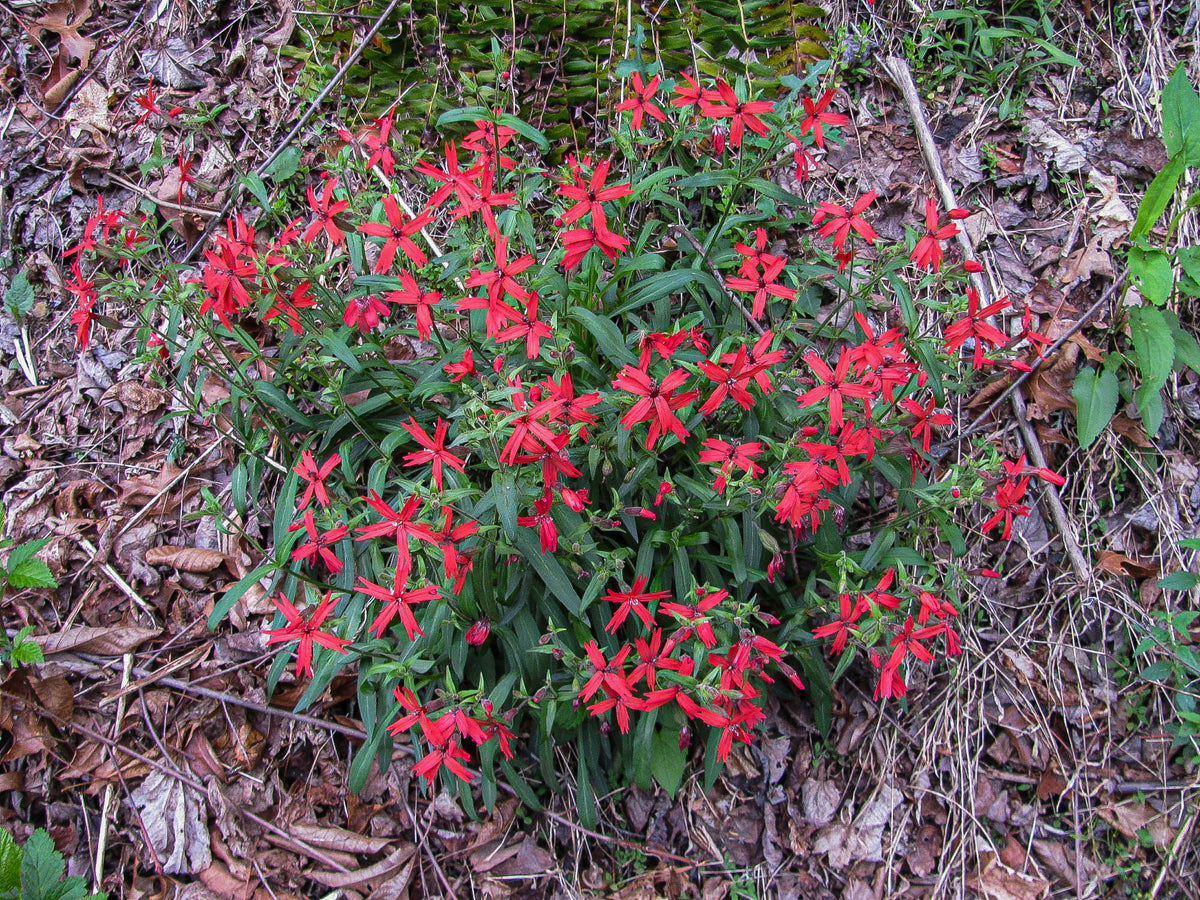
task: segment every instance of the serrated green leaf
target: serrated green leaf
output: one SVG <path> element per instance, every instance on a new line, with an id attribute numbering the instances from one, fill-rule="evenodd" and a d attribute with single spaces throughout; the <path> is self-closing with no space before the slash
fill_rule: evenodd
<path id="1" fill-rule="evenodd" d="M 1162 395 L 1162 388 L 1152 383 L 1143 383 L 1134 394 L 1134 401 L 1142 420 L 1143 427 L 1147 434 L 1152 437 L 1157 434 L 1165 416 L 1165 410 Z"/>
<path id="2" fill-rule="evenodd" d="M 17 663 L 26 665 L 33 664 L 39 664 L 44 662 L 44 655 L 39 645 L 32 641 L 25 641 L 15 645 L 11 654 L 12 660 Z"/>
<path id="3" fill-rule="evenodd" d="M 39 827 L 24 845 L 20 871 L 22 900 L 52 900 L 56 897 L 65 868 L 63 857 L 57 850 L 48 833 Z"/>
<path id="4" fill-rule="evenodd" d="M 8 584 L 16 588 L 51 588 L 56 587 L 56 582 L 48 566 L 40 560 L 36 559 L 22 561 L 17 567 L 10 567 L 8 573 Z"/>
<path id="5" fill-rule="evenodd" d="M 5 305 L 16 318 L 20 318 L 26 315 L 32 310 L 34 301 L 34 291 L 25 272 L 21 270 L 12 280 L 8 289 L 5 294 Z"/>
<path id="6" fill-rule="evenodd" d="M 1200 575 L 1184 571 L 1179 571 L 1166 576 L 1159 580 L 1156 586 L 1163 590 L 1191 590 L 1200 584 Z"/>
<path id="7" fill-rule="evenodd" d="M 1085 367 L 1077 375 L 1071 392 L 1076 404 L 1076 416 L 1079 445 L 1085 449 L 1090 446 L 1105 428 L 1116 411 L 1118 399 L 1118 381 L 1115 373 L 1107 368 L 1099 373 L 1092 367 Z"/>
<path id="8" fill-rule="evenodd" d="M 1161 660 L 1142 670 L 1141 676 L 1147 680 L 1160 681 L 1170 676 L 1172 668 L 1170 660 Z"/>
<path id="9" fill-rule="evenodd" d="M 20 870 L 23 853 L 11 835 L 5 829 L 0 829 L 0 897 L 19 897 L 21 884 L 20 877 Z"/>

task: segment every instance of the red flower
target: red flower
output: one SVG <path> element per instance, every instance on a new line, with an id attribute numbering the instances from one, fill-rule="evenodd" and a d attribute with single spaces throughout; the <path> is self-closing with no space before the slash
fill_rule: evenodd
<path id="1" fill-rule="evenodd" d="M 800 128 L 800 135 L 803 136 L 811 130 L 815 144 L 820 148 L 824 149 L 824 139 L 823 126 L 843 126 L 849 124 L 849 118 L 841 114 L 829 113 L 825 111 L 834 96 L 834 90 L 829 90 L 816 102 L 809 98 L 804 98 L 803 103 L 807 116 L 802 122 Z"/>
<path id="2" fill-rule="evenodd" d="M 557 526 L 550 512 L 553 501 L 552 496 L 547 495 L 535 501 L 534 505 L 535 515 L 518 517 L 518 524 L 523 527 L 537 527 L 539 532 L 542 553 L 551 553 L 557 550 Z"/>
<path id="3" fill-rule="evenodd" d="M 422 212 L 410 220 L 400 209 L 396 199 L 391 195 L 383 197 L 383 202 L 387 223 L 368 222 L 360 226 L 358 230 L 363 234 L 385 237 L 385 241 L 374 269 L 376 273 L 386 272 L 392 265 L 397 249 L 402 250 L 407 258 L 416 265 L 422 267 L 428 264 L 427 255 L 410 239 L 413 235 L 419 233 L 421 229 L 432 222 L 432 218 L 428 212 Z"/>
<path id="4" fill-rule="evenodd" d="M 344 568 L 344 564 L 329 548 L 348 535 L 348 528 L 344 525 L 339 525 L 324 532 L 318 532 L 312 511 L 308 509 L 305 513 L 302 521 L 294 523 L 288 528 L 289 532 L 304 529 L 309 537 L 308 542 L 300 545 L 293 551 L 291 559 L 305 562 L 317 556 L 332 574 L 336 574 Z"/>
<path id="5" fill-rule="evenodd" d="M 322 508 L 328 506 L 330 501 L 324 481 L 341 461 L 340 455 L 336 453 L 331 456 L 318 467 L 312 454 L 309 450 L 304 450 L 301 454 L 300 462 L 292 469 L 298 476 L 308 482 L 307 486 L 298 504 L 298 509 L 302 509 L 308 505 L 314 495 Z"/>
<path id="6" fill-rule="evenodd" d="M 420 465 L 431 461 L 433 480 L 440 494 L 443 490 L 443 468 L 446 464 L 460 472 L 464 472 L 465 460 L 451 453 L 444 445 L 448 424 L 439 417 L 435 427 L 435 433 L 432 438 L 416 422 L 414 417 L 410 416 L 409 423 L 399 423 L 425 450 L 416 451 L 406 454 L 404 458 L 404 466 Z"/>
<path id="7" fill-rule="evenodd" d="M 674 392 L 686 381 L 688 372 L 677 368 L 660 382 L 652 380 L 646 372 L 626 364 L 611 384 L 614 388 L 626 391 L 640 397 L 620 421 L 627 431 L 635 424 L 644 421 L 651 422 L 645 445 L 647 450 L 652 449 L 661 434 L 670 430 L 682 443 L 690 435 L 673 411 L 693 402 L 699 395 L 698 391 L 689 391 L 676 396 Z"/>
<path id="8" fill-rule="evenodd" d="M 614 261 L 628 248 L 630 241 L 608 230 L 602 218 L 598 222 L 594 220 L 589 226 L 561 232 L 561 236 L 565 252 L 561 264 L 565 270 L 569 270 L 577 266 L 593 247 L 599 248 L 610 261 Z"/>
<path id="9" fill-rule="evenodd" d="M 584 644 L 584 650 L 593 669 L 593 673 L 578 695 L 581 700 L 588 701 L 602 686 L 608 691 L 615 695 L 629 699 L 633 697 L 630 682 L 623 669 L 624 662 L 632 648 L 628 645 L 624 645 L 611 661 L 607 660 L 595 641 L 590 641 Z"/>
<path id="10" fill-rule="evenodd" d="M 749 277 L 734 277 L 726 279 L 726 285 L 731 289 L 754 292 L 751 317 L 756 320 L 760 319 L 764 311 L 767 297 L 772 296 L 793 301 L 797 298 L 795 289 L 776 283 L 776 280 L 781 273 L 787 260 L 774 257 L 761 273 L 757 273 Z"/>
<path id="11" fill-rule="evenodd" d="M 302 281 L 294 287 L 289 295 L 276 294 L 274 304 L 263 316 L 263 320 L 267 321 L 279 317 L 285 318 L 293 334 L 298 336 L 303 330 L 299 310 L 316 306 L 316 301 L 310 292 L 311 286 L 310 281 Z"/>
<path id="12" fill-rule="evenodd" d="M 572 173 L 574 178 L 574 184 L 564 184 L 559 187 L 557 193 L 561 196 L 575 201 L 574 205 L 562 214 L 560 221 L 564 224 L 569 224 L 590 213 L 594 224 L 601 226 L 605 223 L 605 215 L 601 204 L 605 201 L 617 199 L 632 194 L 632 189 L 629 183 L 607 186 L 603 185 L 610 168 L 610 162 L 606 160 L 596 166 L 589 182 L 585 183 L 576 170 Z"/>
<path id="13" fill-rule="evenodd" d="M 408 569 L 399 566 L 394 574 L 393 585 L 390 590 L 359 576 L 357 587 L 357 591 L 382 601 L 386 604 L 368 628 L 375 633 L 376 638 L 381 638 L 393 618 L 398 615 L 410 641 L 424 634 L 417 622 L 411 608 L 417 604 L 442 598 L 437 586 L 429 585 L 411 590 L 407 588 Z"/>
<path id="14" fill-rule="evenodd" d="M 687 82 L 686 86 L 677 84 L 674 88 L 675 97 L 671 102 L 673 107 L 699 109 L 704 96 L 707 92 L 701 89 L 697 81 L 688 73 L 681 73 L 681 77 Z"/>
<path id="15" fill-rule="evenodd" d="M 861 214 L 879 195 L 875 192 L 869 192 L 858 199 L 849 211 L 843 205 L 822 201 L 813 219 L 813 224 L 817 225 L 828 219 L 819 231 L 821 237 L 832 237 L 834 247 L 839 251 L 843 251 L 851 230 L 855 231 L 869 244 L 873 244 L 878 236 L 868 222 L 861 218 Z"/>
<path id="16" fill-rule="evenodd" d="M 715 438 L 708 438 L 703 443 L 707 449 L 701 451 L 698 458 L 702 463 L 720 463 L 720 474 L 715 481 L 713 487 L 718 494 L 722 494 L 726 486 L 726 480 L 731 468 L 736 467 L 756 478 L 764 471 L 761 466 L 754 462 L 753 458 L 763 452 L 763 445 L 759 442 L 731 443 Z"/>
<path id="17" fill-rule="evenodd" d="M 716 91 L 701 99 L 702 114 L 713 119 L 726 118 L 732 119 L 729 128 L 729 146 L 736 148 L 741 145 L 745 129 L 749 129 L 760 136 L 767 136 L 769 128 L 756 116 L 773 111 L 773 103 L 769 101 L 740 101 L 732 87 L 723 81 L 718 81 Z"/>
<path id="18" fill-rule="evenodd" d="M 813 637 L 818 639 L 826 637 L 835 636 L 831 648 L 833 653 L 840 654 L 843 650 L 855 624 L 861 613 L 856 604 L 852 604 L 849 593 L 842 593 L 839 598 L 839 618 L 830 623 L 820 626 L 813 631 Z"/>
<path id="19" fill-rule="evenodd" d="M 446 373 L 452 375 L 450 382 L 456 382 L 460 381 L 469 375 L 473 376 L 477 374 L 474 366 L 473 355 L 471 348 L 467 348 L 464 352 L 462 360 L 456 363 L 449 363 L 444 365 L 443 368 Z"/>
<path id="20" fill-rule="evenodd" d="M 950 415 L 942 413 L 933 413 L 936 406 L 936 398 L 932 398 L 923 406 L 914 399 L 904 399 L 900 405 L 915 416 L 916 420 L 911 427 L 912 437 L 920 441 L 922 449 L 927 455 L 930 451 L 932 438 L 931 425 L 948 425 L 953 423 L 953 419 Z"/>
<path id="21" fill-rule="evenodd" d="M 431 528 L 425 524 L 411 521 L 420 508 L 420 497 L 415 495 L 408 498 L 401 510 L 397 512 L 385 502 L 373 491 L 368 491 L 368 496 L 363 498 L 368 505 L 384 518 L 383 522 L 362 526 L 356 529 L 359 534 L 356 540 L 361 541 L 384 536 L 394 537 L 399 554 L 397 568 L 402 569 L 407 573 L 411 567 L 411 557 L 408 545 L 410 537 L 436 544 L 437 539 Z"/>
<path id="22" fill-rule="evenodd" d="M 234 245 L 226 239 L 219 236 L 214 239 L 220 252 L 204 251 L 206 261 L 203 272 L 203 279 L 207 294 L 199 309 L 201 314 L 213 311 L 228 329 L 233 327 L 230 317 L 251 304 L 252 300 L 242 278 L 254 278 L 258 273 L 255 264 L 237 256 Z"/>
<path id="23" fill-rule="evenodd" d="M 640 72 L 634 72 L 632 77 L 634 96 L 622 102 L 616 107 L 616 111 L 633 111 L 632 124 L 633 131 L 641 131 L 644 114 L 661 122 L 666 122 L 667 118 L 664 112 L 652 102 L 661 80 L 660 76 L 655 76 L 645 85 Z"/>
<path id="24" fill-rule="evenodd" d="M 90 332 L 94 317 L 93 307 L 98 297 L 93 281 L 84 279 L 77 260 L 72 263 L 72 270 L 76 280 L 65 284 L 66 290 L 75 296 L 77 301 L 77 308 L 72 312 L 71 321 L 76 327 L 77 345 L 80 350 L 85 350 L 89 342 Z"/>
<path id="25" fill-rule="evenodd" d="M 416 306 L 415 319 L 418 336 L 423 340 L 429 340 L 433 324 L 432 309 L 441 299 L 443 295 L 439 292 L 424 292 L 410 273 L 402 271 L 399 276 L 402 286 L 401 290 L 389 292 L 383 296 L 388 301 L 402 305 Z"/>
<path id="26" fill-rule="evenodd" d="M 388 307 L 382 299 L 370 296 L 349 297 L 343 316 L 343 320 L 346 325 L 357 328 L 364 333 L 378 326 L 382 317 L 388 313 Z"/>
<path id="27" fill-rule="evenodd" d="M 797 398 L 798 405 L 804 407 L 812 405 L 822 400 L 828 400 L 831 433 L 841 428 L 844 421 L 843 407 L 845 398 L 868 398 L 874 393 L 869 385 L 847 381 L 850 368 L 850 354 L 843 346 L 836 364 L 836 369 L 832 369 L 812 351 L 804 357 L 822 382 Z"/>
<path id="28" fill-rule="evenodd" d="M 662 603 L 659 608 L 662 612 L 676 615 L 684 619 L 688 624 L 688 633 L 693 629 L 704 645 L 710 649 L 716 645 L 717 641 L 706 613 L 713 609 L 729 596 L 727 590 L 717 590 L 694 604 L 685 604 L 673 602 Z M 697 594 L 703 593 L 703 589 L 698 589 Z M 684 636 L 678 636 L 679 641 L 683 640 Z"/>
<path id="29" fill-rule="evenodd" d="M 157 102 L 157 95 L 154 89 L 153 79 L 150 79 L 144 94 L 135 97 L 136 103 L 146 112 L 134 122 L 135 126 L 139 126 L 146 122 L 152 114 L 164 115 L 169 118 L 173 118 L 183 111 L 182 106 L 175 106 L 170 111 L 164 112 Z"/>
<path id="30" fill-rule="evenodd" d="M 603 599 L 618 605 L 604 630 L 614 634 L 631 611 L 639 618 L 646 628 L 650 629 L 654 628 L 654 617 L 644 604 L 652 601 L 665 599 L 671 596 L 671 591 L 645 592 L 647 581 L 646 576 L 637 576 L 630 590 L 626 592 L 608 591 Z"/>
<path id="31" fill-rule="evenodd" d="M 437 720 L 422 719 L 420 723 L 424 737 L 431 747 L 431 751 L 413 766 L 412 772 L 422 779 L 431 783 L 443 765 L 452 774 L 464 781 L 470 781 L 474 774 L 461 763 L 470 758 L 468 752 L 460 746 L 457 741 L 451 737 L 455 730 L 453 720 L 447 715 Z"/>
<path id="32" fill-rule="evenodd" d="M 524 339 L 526 346 L 527 359 L 537 359 L 540 354 L 540 340 L 552 338 L 550 326 L 537 318 L 539 296 L 536 291 L 530 291 L 525 311 L 515 323 L 499 331 L 495 338 L 497 342 Z"/>
<path id="33" fill-rule="evenodd" d="M 727 371 L 711 361 L 703 360 L 698 363 L 700 370 L 711 380 L 717 384 L 716 390 L 700 408 L 701 414 L 706 416 L 715 411 L 727 397 L 731 397 L 742 409 L 750 409 L 755 403 L 754 399 L 747 389 L 757 369 L 748 363 L 746 347 L 743 343 L 736 352 Z"/>
<path id="34" fill-rule="evenodd" d="M 287 623 L 283 628 L 265 631 L 268 643 L 297 640 L 299 644 L 297 650 L 297 675 L 313 676 L 312 659 L 314 643 L 343 654 L 347 653 L 345 647 L 353 642 L 322 631 L 320 627 L 333 609 L 332 591 L 329 591 L 310 617 L 305 619 L 287 597 L 282 594 L 271 600 L 284 616 Z"/>
<path id="35" fill-rule="evenodd" d="M 333 201 L 333 192 L 339 180 L 334 177 L 327 177 L 319 200 L 311 184 L 307 189 L 307 196 L 310 209 L 318 215 L 301 236 L 306 243 L 312 241 L 319 233 L 324 232 L 333 247 L 345 241 L 345 237 L 336 220 L 336 216 L 349 207 L 349 200 Z"/>
<path id="36" fill-rule="evenodd" d="M 924 268 L 934 272 L 938 272 L 944 255 L 941 242 L 959 233 L 959 229 L 952 221 L 939 228 L 938 223 L 939 219 L 937 205 L 933 199 L 926 199 L 926 228 L 928 233 L 921 238 L 916 245 L 910 258 L 919 268 Z M 952 219 L 957 212 L 965 214 L 966 210 L 956 210 L 951 213 Z"/>
<path id="37" fill-rule="evenodd" d="M 483 172 L 478 166 L 466 171 L 459 170 L 457 148 L 455 142 L 448 142 L 445 146 L 446 169 L 438 169 L 423 160 L 416 163 L 416 169 L 441 183 L 427 202 L 426 209 L 433 209 L 441 206 L 452 193 L 456 195 L 461 206 L 454 216 L 460 217 L 478 208 L 482 192 L 475 179 Z"/>
<path id="38" fill-rule="evenodd" d="M 948 327 L 944 333 L 945 341 L 945 352 L 950 353 L 964 345 L 967 340 L 974 340 L 974 352 L 971 365 L 977 369 L 982 368 L 984 361 L 984 343 L 997 347 L 1007 343 L 1007 335 L 986 321 L 989 317 L 1010 307 L 1009 297 L 1005 297 L 980 310 L 979 305 L 979 298 L 974 288 L 968 286 L 966 290 L 968 301 L 968 315 Z"/>

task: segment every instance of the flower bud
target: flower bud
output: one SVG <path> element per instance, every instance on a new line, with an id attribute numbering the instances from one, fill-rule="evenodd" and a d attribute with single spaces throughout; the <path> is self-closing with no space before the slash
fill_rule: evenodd
<path id="1" fill-rule="evenodd" d="M 464 637 L 465 641 L 470 645 L 475 646 L 481 646 L 486 642 L 490 634 L 491 623 L 485 616 L 473 624 L 467 631 Z"/>

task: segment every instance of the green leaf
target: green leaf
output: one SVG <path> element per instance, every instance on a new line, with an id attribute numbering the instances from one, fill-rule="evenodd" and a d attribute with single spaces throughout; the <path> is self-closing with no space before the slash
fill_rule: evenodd
<path id="1" fill-rule="evenodd" d="M 583 324 L 596 340 L 599 349 L 611 360 L 618 364 L 635 364 L 636 358 L 629 349 L 618 327 L 610 318 L 602 317 L 583 307 L 575 307 L 569 311 L 569 316 Z"/>
<path id="2" fill-rule="evenodd" d="M 1170 676 L 1172 668 L 1170 660 L 1161 660 L 1142 670 L 1141 676 L 1147 680 L 1160 681 L 1165 679 Z"/>
<path id="3" fill-rule="evenodd" d="M 34 301 L 34 292 L 25 272 L 21 271 L 13 278 L 5 295 L 5 305 L 16 319 L 26 315 L 32 310 Z"/>
<path id="4" fill-rule="evenodd" d="M 55 587 L 56 583 L 49 569 L 43 561 L 36 559 L 35 554 L 49 542 L 47 537 L 18 545 L 11 550 L 7 565 L 7 583 L 16 588 L 47 587 Z"/>
<path id="5" fill-rule="evenodd" d="M 248 189 L 263 209 L 270 209 L 270 201 L 267 193 L 265 184 L 260 177 L 251 173 L 241 179 L 242 184 Z"/>
<path id="6" fill-rule="evenodd" d="M 1130 241 L 1136 241 L 1151 230 L 1158 221 L 1174 194 L 1177 184 L 1185 169 L 1185 161 L 1180 157 L 1173 157 L 1154 179 L 1148 187 L 1140 205 L 1130 236 Z"/>
<path id="7" fill-rule="evenodd" d="M 1175 351 L 1175 362 L 1200 373 L 1200 343 L 1191 332 L 1183 328 L 1176 314 L 1170 310 L 1163 310 L 1162 314 L 1171 330 Z"/>
<path id="8" fill-rule="evenodd" d="M 1170 257 L 1160 249 L 1140 246 L 1134 246 L 1129 249 L 1128 260 L 1129 270 L 1132 281 L 1145 298 L 1157 306 L 1163 306 L 1170 298 L 1174 282 L 1174 273 Z"/>
<path id="9" fill-rule="evenodd" d="M 1134 401 L 1141 417 L 1143 426 L 1147 434 L 1152 437 L 1157 434 L 1165 416 L 1165 411 L 1160 386 L 1148 382 L 1141 385 L 1134 395 Z"/>
<path id="10" fill-rule="evenodd" d="M 1144 384 L 1152 384 L 1156 390 L 1165 384 L 1174 364 L 1175 346 L 1170 326 L 1160 310 L 1149 307 L 1138 307 L 1130 311 L 1130 332 L 1139 371 Z"/>
<path id="11" fill-rule="evenodd" d="M 292 145 L 288 147 L 274 160 L 270 163 L 262 173 L 263 176 L 277 182 L 285 181 L 295 175 L 302 152 L 301 147 Z"/>
<path id="12" fill-rule="evenodd" d="M 65 867 L 62 855 L 57 850 L 48 833 L 44 829 L 38 828 L 25 844 L 20 872 L 22 892 L 22 900 L 50 900 L 59 896 L 60 883 Z"/>
<path id="13" fill-rule="evenodd" d="M 39 664 L 44 662 L 44 655 L 39 645 L 32 641 L 23 641 L 16 644 L 13 648 L 11 655 L 11 659 L 15 662 L 21 664 Z"/>
<path id="14" fill-rule="evenodd" d="M 1072 390 L 1072 395 L 1075 400 L 1078 438 L 1080 447 L 1084 449 L 1090 446 L 1105 428 L 1116 411 L 1118 399 L 1118 384 L 1116 375 L 1110 368 L 1098 373 L 1093 367 L 1086 367 L 1077 374 Z"/>
<path id="15" fill-rule="evenodd" d="M 23 853 L 11 835 L 5 829 L 0 829 L 0 897 L 19 897 L 20 887 L 20 870 Z"/>
<path id="16" fill-rule="evenodd" d="M 1178 157 L 1183 153 L 1187 134 L 1192 127 L 1200 124 L 1200 98 L 1188 78 L 1186 65 L 1180 64 L 1162 92 L 1163 138 L 1169 157 L 1173 158 Z"/>
<path id="17" fill-rule="evenodd" d="M 552 554 L 544 553 L 529 528 L 519 528 L 515 538 L 516 545 L 556 598 L 572 615 L 578 617 L 582 610 L 582 601 L 558 559 Z"/>
<path id="18" fill-rule="evenodd" d="M 254 585 L 265 576 L 276 569 L 273 561 L 260 566 L 245 576 L 225 592 L 221 599 L 216 603 L 208 619 L 208 627 L 210 631 L 217 627 L 237 601 Z"/>
<path id="19" fill-rule="evenodd" d="M 1200 585 L 1200 575 L 1184 571 L 1179 571 L 1166 576 L 1157 583 L 1157 587 L 1164 590 L 1190 590 Z"/>
<path id="20" fill-rule="evenodd" d="M 652 741 L 653 751 L 651 761 L 652 776 L 673 800 L 682 782 L 687 763 L 687 752 L 679 747 L 679 735 L 676 731 L 673 735 L 669 729 L 660 729 L 655 732 Z"/>

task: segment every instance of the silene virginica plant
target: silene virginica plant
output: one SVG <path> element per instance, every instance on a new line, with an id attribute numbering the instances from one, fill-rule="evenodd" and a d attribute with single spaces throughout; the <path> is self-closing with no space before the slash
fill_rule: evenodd
<path id="1" fill-rule="evenodd" d="M 904 697 L 914 672 L 960 651 L 958 595 L 971 573 L 957 566 L 970 525 L 1008 539 L 1034 477 L 1062 480 L 980 442 L 933 465 L 931 450 L 953 400 L 1044 345 L 1028 313 L 981 299 L 946 245 L 964 212 L 913 199 L 921 217 L 904 245 L 885 245 L 870 224 L 875 195 L 814 205 L 794 192 L 847 121 L 815 66 L 805 78 L 753 79 L 717 71 L 667 72 L 640 57 L 622 64 L 610 131 L 586 149 L 567 152 L 492 98 L 439 118 L 443 141 L 403 168 L 390 114 L 338 140 L 307 177 L 299 210 L 253 175 L 242 182 L 258 202 L 231 217 L 191 269 L 164 264 L 168 230 L 133 214 L 99 208 L 71 256 L 79 345 L 86 346 L 96 323 L 134 301 L 142 311 L 147 363 L 246 449 L 233 481 L 234 522 L 246 522 L 259 495 L 273 527 L 262 565 L 225 593 L 209 620 L 214 628 L 253 585 L 268 586 L 278 613 L 264 639 L 285 649 L 270 670 L 270 689 L 286 676 L 308 681 L 299 707 L 311 705 L 339 674 L 358 678 L 358 713 L 369 736 L 351 764 L 351 786 L 362 787 L 374 759 L 389 764 L 394 741 L 410 745 L 418 777 L 480 787 L 491 804 L 500 778 L 533 804 L 529 778 L 560 785 L 559 746 L 573 747 L 580 817 L 589 822 L 607 778 L 678 788 L 691 748 L 700 747 L 710 783 L 736 745 L 753 742 L 768 699 L 807 689 L 820 721 L 828 721 L 830 683 L 856 661 L 875 670 L 877 698 Z M 151 102 L 148 123 L 186 132 L 189 113 Z M 204 407 L 200 386 L 217 378 L 226 398 Z"/>

